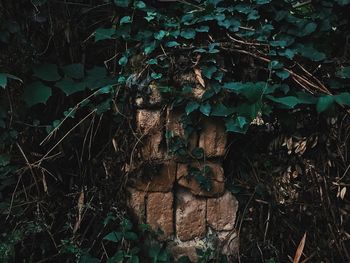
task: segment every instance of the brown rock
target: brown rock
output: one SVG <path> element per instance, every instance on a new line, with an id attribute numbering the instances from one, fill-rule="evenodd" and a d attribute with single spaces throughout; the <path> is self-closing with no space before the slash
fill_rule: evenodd
<path id="1" fill-rule="evenodd" d="M 205 119 L 202 124 L 203 128 L 200 134 L 199 143 L 199 147 L 203 148 L 204 152 L 207 157 L 220 157 L 224 156 L 226 148 L 227 137 L 224 125 L 221 123 L 215 122 L 211 119 Z"/>
<path id="2" fill-rule="evenodd" d="M 173 195 L 170 191 L 169 193 L 151 193 L 148 195 L 147 206 L 146 212 L 147 222 L 154 230 L 160 229 L 165 233 L 160 239 L 169 239 L 174 232 L 173 225 Z"/>
<path id="3" fill-rule="evenodd" d="M 159 110 L 147 110 L 143 109 L 137 111 L 136 116 L 137 128 L 140 133 L 141 145 L 141 149 L 140 149 L 143 160 L 159 159 L 163 159 L 165 152 L 161 147 L 161 143 L 163 139 L 163 119 Z"/>
<path id="4" fill-rule="evenodd" d="M 165 155 L 165 152 L 163 148 L 162 150 L 161 144 L 163 137 L 162 131 L 160 131 L 143 137 L 141 142 L 142 144 L 141 150 L 141 154 L 144 160 L 156 160 L 163 159 Z"/>
<path id="5" fill-rule="evenodd" d="M 191 262 L 198 262 L 198 258 L 197 254 L 196 247 L 190 244 L 191 245 L 185 244 L 188 242 L 186 242 L 180 245 L 174 245 L 168 248 L 174 257 L 176 263 L 181 257 L 185 257 L 187 256 Z"/>
<path id="6" fill-rule="evenodd" d="M 201 163 L 196 162 L 190 164 L 190 165 L 199 169 L 203 169 L 204 166 L 209 166 L 211 169 L 211 173 L 207 177 L 207 178 L 211 184 L 211 190 L 207 191 L 201 187 L 195 178 L 191 178 L 188 173 L 188 164 L 178 164 L 177 173 L 177 181 L 179 185 L 189 189 L 194 195 L 205 196 L 215 196 L 220 195 L 225 191 L 224 173 L 223 169 L 221 165 L 217 163 L 209 163 L 211 162 Z"/>
<path id="7" fill-rule="evenodd" d="M 128 201 L 128 206 L 131 210 L 132 214 L 137 218 L 139 222 L 144 222 L 145 218 L 145 208 L 146 210 L 145 201 L 146 193 L 142 191 L 136 191 L 138 190 L 131 188 L 129 188 L 127 189 L 130 194 Z"/>
<path id="8" fill-rule="evenodd" d="M 230 230 L 234 229 L 235 222 L 236 218 L 236 213 L 238 209 L 238 202 L 234 196 L 230 192 L 226 191 L 224 195 L 220 197 L 216 198 L 207 198 L 207 221 L 209 225 L 214 229 L 219 231 L 226 230 Z"/>
<path id="9" fill-rule="evenodd" d="M 167 116 L 166 127 L 167 131 L 168 131 L 172 132 L 173 136 L 178 136 L 184 138 L 185 138 L 185 131 L 181 122 L 181 116 L 185 113 L 181 110 L 176 109 L 168 109 L 167 112 Z M 189 149 L 191 150 L 197 147 L 198 136 L 197 133 L 193 132 L 190 136 L 189 134 L 188 143 Z"/>
<path id="10" fill-rule="evenodd" d="M 139 190 L 150 192 L 169 192 L 172 188 L 175 180 L 176 174 L 176 166 L 177 166 L 175 162 L 170 161 L 163 164 L 155 165 L 152 167 L 144 168 L 143 177 L 137 180 L 134 187 Z"/>
<path id="11" fill-rule="evenodd" d="M 182 241 L 187 241 L 196 238 L 201 238 L 205 235 L 206 231 L 206 201 L 204 198 L 196 197 L 188 191 L 180 188 L 176 195 L 176 233 L 178 237 Z"/>
<path id="12" fill-rule="evenodd" d="M 218 238 L 220 242 L 221 252 L 226 255 L 236 256 L 238 255 L 239 245 L 239 241 L 237 233 L 235 230 L 230 230 L 232 231 L 222 231 L 218 233 Z"/>
<path id="13" fill-rule="evenodd" d="M 138 110 L 136 114 L 136 121 L 138 129 L 142 134 L 142 135 L 146 134 L 155 133 L 159 132 L 163 125 L 162 124 L 161 112 L 158 110 L 151 110 L 141 109 L 143 110 Z"/>

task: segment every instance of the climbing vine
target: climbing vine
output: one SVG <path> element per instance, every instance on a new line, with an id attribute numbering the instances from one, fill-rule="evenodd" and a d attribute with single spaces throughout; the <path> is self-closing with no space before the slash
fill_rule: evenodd
<path id="1" fill-rule="evenodd" d="M 92 240 L 86 240 L 83 233 L 78 243 L 74 226 L 59 224 L 60 215 L 47 213 L 69 192 L 84 193 L 86 185 L 102 201 L 114 192 L 126 177 L 110 179 L 108 157 L 117 159 L 113 174 L 125 174 L 124 164 L 133 150 L 130 143 L 120 140 L 113 146 L 106 140 L 116 134 L 132 142 L 136 141 L 131 119 L 135 110 L 135 100 L 149 96 L 155 86 L 167 106 L 186 110 L 182 118 L 187 138 L 197 128 L 194 119 L 198 116 L 212 118 L 225 123 L 226 131 L 231 134 L 245 134 L 259 122 L 283 125 L 286 130 L 295 130 L 298 123 L 290 121 L 296 114 L 313 115 L 323 119 L 347 112 L 350 105 L 350 51 L 349 0 L 326 0 L 304 1 L 282 0 L 248 0 L 140 1 L 118 0 L 70 1 L 36 0 L 7 1 L 0 2 L 0 150 L 0 205 L 1 215 L 10 227 L 1 241 L 0 250 L 6 259 L 14 256 L 19 243 L 27 238 L 44 233 L 54 244 L 31 254 L 32 260 L 66 253 L 67 244 L 78 246 L 91 245 Z M 167 139 L 172 142 L 170 151 L 188 158 L 186 143 L 168 132 Z M 201 172 L 194 169 L 191 174 L 200 181 L 203 188 L 211 189 L 210 182 L 206 181 Z M 51 192 L 49 184 L 61 186 L 59 198 L 43 197 Z M 91 203 L 91 214 L 101 208 L 100 222 L 109 209 L 98 207 Z M 73 219 L 76 211 L 67 205 L 63 206 L 68 219 Z M 198 159 L 203 158 L 203 150 L 195 149 L 189 156 Z M 95 179 L 92 174 L 105 171 L 108 179 Z M 109 181 L 116 180 L 113 191 L 102 189 Z M 133 255 L 121 251 L 119 256 L 132 262 Z M 157 248 L 165 263 L 169 255 Z M 70 172 L 64 166 L 66 162 L 77 168 Z M 106 148 L 112 149 L 119 155 L 108 156 Z M 62 228 L 56 233 L 51 232 L 54 226 Z"/>

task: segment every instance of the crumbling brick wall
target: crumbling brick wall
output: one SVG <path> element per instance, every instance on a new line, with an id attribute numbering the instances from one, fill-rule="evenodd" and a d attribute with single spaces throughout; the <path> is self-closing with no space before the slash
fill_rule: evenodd
<path id="1" fill-rule="evenodd" d="M 201 160 L 193 160 L 189 165 L 168 152 L 167 145 L 163 146 L 162 142 L 166 141 L 165 134 L 170 131 L 177 136 L 184 136 L 184 130 L 180 118 L 184 111 L 160 108 L 160 96 L 156 93 L 152 101 L 151 107 L 145 103 L 141 99 L 137 101 L 139 108 L 136 113 L 136 122 L 139 139 L 139 153 L 143 161 L 149 165 L 142 168 L 142 173 L 129 185 L 129 207 L 139 222 L 146 222 L 154 229 L 160 229 L 164 232 L 160 239 L 168 241 L 169 247 L 176 259 L 186 254 L 193 262 L 197 262 L 196 248 L 203 249 L 210 246 L 228 255 L 234 255 L 238 248 L 238 238 L 235 228 L 236 214 L 238 207 L 238 203 L 235 197 L 229 191 L 225 190 L 225 178 L 222 164 L 227 144 L 227 138 L 223 124 L 208 118 L 201 120 L 202 130 L 189 136 L 189 148 L 199 147 L 203 149 L 205 157 Z M 200 168 L 209 165 L 211 172 L 211 187 L 209 191 L 202 188 L 195 179 L 188 176 L 188 166 Z M 155 105 L 159 105 L 158 109 Z"/>

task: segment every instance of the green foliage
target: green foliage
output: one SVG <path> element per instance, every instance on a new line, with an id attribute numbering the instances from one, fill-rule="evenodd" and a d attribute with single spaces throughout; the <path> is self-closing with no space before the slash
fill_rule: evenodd
<path id="1" fill-rule="evenodd" d="M 147 94 L 150 82 L 160 88 L 166 104 L 186 110 L 182 120 L 185 130 L 185 139 L 173 135 L 171 131 L 166 133 L 170 152 L 186 159 L 205 160 L 203 149 L 198 148 L 188 152 L 188 137 L 198 129 L 198 119 L 209 118 L 224 122 L 228 133 L 247 134 L 257 116 L 274 123 L 290 123 L 300 114 L 306 116 L 319 114 L 319 121 L 350 106 L 349 80 L 350 76 L 349 60 L 345 44 L 349 29 L 349 0 L 320 0 L 302 3 L 298 1 L 246 0 L 239 1 L 219 0 L 200 0 L 189 3 L 180 1 L 176 2 L 138 1 L 127 0 L 70 2 L 37 0 L 26 3 L 21 0 L 0 4 L 0 45 L 3 50 L 0 57 L 0 178 L 2 218 L 9 216 L 9 227 L 0 229 L 4 232 L 0 254 L 8 258 L 22 250 L 16 248 L 21 240 L 45 233 L 58 244 L 62 243 L 62 250 L 79 256 L 81 262 L 96 262 L 101 255 L 91 256 L 80 245 L 91 241 L 83 237 L 79 246 L 77 234 L 67 231 L 73 227 L 61 224 L 74 215 L 65 206 L 67 219 L 51 213 L 56 201 L 40 200 L 51 195 L 42 189 L 45 182 L 61 185 L 53 188 L 63 200 L 88 184 L 94 189 L 99 174 L 106 169 L 105 155 L 109 137 L 113 132 L 125 129 L 129 131 L 131 114 L 134 110 L 133 99 Z M 139 232 L 123 221 L 116 228 L 105 234 L 102 242 L 119 246 L 123 243 L 139 244 L 143 241 Z M 29 231 L 26 227 L 18 228 L 19 222 L 29 226 L 40 211 L 48 211 L 42 219 L 55 218 L 45 225 L 61 227 L 52 235 L 51 230 Z M 110 257 L 108 262 L 141 262 L 141 248 L 127 250 L 124 246 Z M 196 79 L 205 91 L 201 98 L 190 95 L 197 84 L 176 83 L 182 75 L 193 74 L 193 68 L 198 69 Z M 210 171 L 190 168 L 190 174 L 206 192 L 211 189 Z M 152 262 L 167 262 L 168 256 L 163 247 L 153 244 L 145 254 Z M 57 253 L 57 248 L 48 241 L 45 248 L 36 249 L 33 257 L 47 257 Z M 116 174 L 123 174 L 121 166 L 126 150 L 119 151 Z M 18 195 L 14 194 L 19 177 L 18 185 L 23 186 Z M 56 158 L 64 158 L 60 166 L 53 163 Z M 106 193 L 100 191 L 92 199 L 97 200 Z M 29 203 L 28 209 L 21 208 L 23 203 Z M 16 209 L 9 209 L 11 202 Z M 94 207 L 95 215 L 100 207 Z M 50 171 L 58 169 L 57 175 Z M 38 208 L 31 205 L 37 202 Z M 86 120 L 92 121 L 88 126 Z"/>

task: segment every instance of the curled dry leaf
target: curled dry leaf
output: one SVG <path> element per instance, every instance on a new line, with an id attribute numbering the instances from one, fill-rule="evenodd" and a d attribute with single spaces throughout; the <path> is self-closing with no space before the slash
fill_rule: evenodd
<path id="1" fill-rule="evenodd" d="M 346 187 L 343 187 L 340 191 L 339 197 L 343 200 L 344 200 L 344 199 L 347 189 Z"/>
<path id="2" fill-rule="evenodd" d="M 306 238 L 306 231 L 305 233 L 299 244 L 294 257 L 293 263 L 299 263 L 300 261 L 301 255 L 302 255 L 305 244 Z"/>
<path id="3" fill-rule="evenodd" d="M 205 87 L 205 82 L 202 76 L 202 73 L 200 69 L 198 68 L 194 68 L 195 77 L 196 79 L 200 84 L 204 89 Z"/>
<path id="4" fill-rule="evenodd" d="M 84 193 L 85 192 L 81 191 L 78 199 L 78 205 L 77 203 L 78 209 L 78 218 L 75 224 L 73 231 L 73 233 L 77 233 L 75 232 L 79 229 L 82 219 L 82 215 L 84 203 L 85 198 Z"/>
<path id="5" fill-rule="evenodd" d="M 300 144 L 299 142 L 295 150 L 295 153 L 299 153 L 301 156 L 306 150 L 306 145 L 307 141 L 306 140 L 302 141 Z"/>

